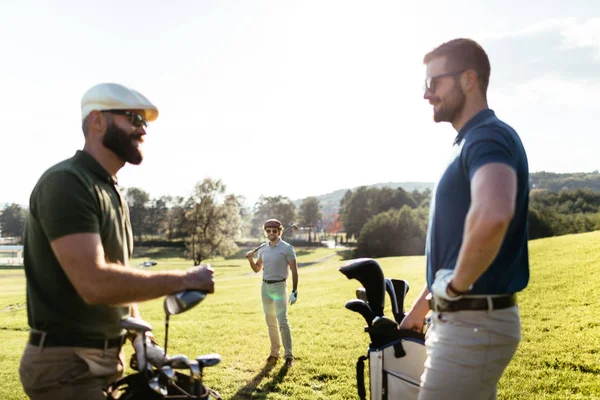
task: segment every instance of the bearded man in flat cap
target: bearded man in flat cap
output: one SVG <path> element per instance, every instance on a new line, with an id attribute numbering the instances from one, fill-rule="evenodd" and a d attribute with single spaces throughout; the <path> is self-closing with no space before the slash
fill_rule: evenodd
<path id="1" fill-rule="evenodd" d="M 82 126 L 85 142 L 83 148 L 72 157 L 53 166 L 42 175 L 31 193 L 24 240 L 24 264 L 27 281 L 27 306 L 30 335 L 19 368 L 21 381 L 26 394 L 32 399 L 104 399 L 106 386 L 123 374 L 121 348 L 124 341 L 124 332 L 120 325 L 121 320 L 130 316 L 140 318 L 136 303 L 188 289 L 214 291 L 213 269 L 206 265 L 183 271 L 167 271 L 151 272 L 127 268 L 132 255 L 133 239 L 128 207 L 118 188 L 116 174 L 127 163 L 138 165 L 143 161 L 142 145 L 145 139 L 147 123 L 158 118 L 158 110 L 148 99 L 136 91 L 115 83 L 103 83 L 90 88 L 81 100 Z"/>

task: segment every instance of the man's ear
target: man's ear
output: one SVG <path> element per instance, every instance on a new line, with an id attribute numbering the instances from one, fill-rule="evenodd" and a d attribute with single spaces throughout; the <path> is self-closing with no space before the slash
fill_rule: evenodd
<path id="1" fill-rule="evenodd" d="M 107 119 L 105 115 L 101 112 L 97 110 L 92 110 L 88 116 L 88 131 L 99 132 L 103 132 L 106 128 L 107 123 Z"/>
<path id="2" fill-rule="evenodd" d="M 476 88 L 477 88 L 479 82 L 478 81 L 478 76 L 476 72 L 472 70 L 467 70 L 462 74 L 461 79 L 461 86 L 464 92 L 469 92 Z"/>

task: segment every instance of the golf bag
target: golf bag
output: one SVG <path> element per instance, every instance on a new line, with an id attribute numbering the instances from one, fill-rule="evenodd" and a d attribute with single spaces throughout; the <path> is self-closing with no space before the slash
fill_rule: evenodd
<path id="1" fill-rule="evenodd" d="M 181 399 L 218 400 L 222 399 L 218 392 L 202 384 L 204 369 L 221 363 L 221 356 L 215 353 L 207 354 L 190 359 L 186 355 L 180 354 L 170 357 L 167 352 L 169 325 L 170 316 L 182 313 L 191 309 L 201 302 L 206 296 L 205 292 L 193 290 L 188 290 L 166 296 L 163 305 L 165 313 L 165 343 L 164 348 L 160 348 L 148 335 L 153 329 L 151 325 L 140 319 L 129 317 L 120 321 L 121 328 L 126 330 L 128 336 L 132 339 L 135 352 L 131 358 L 130 366 L 137 372 L 124 377 L 109 385 L 105 392 L 106 399 L 139 400 Z M 190 374 L 178 372 L 183 370 Z"/>
<path id="2" fill-rule="evenodd" d="M 200 381 L 194 381 L 187 375 L 176 371 L 177 383 L 166 386 L 168 391 L 167 394 L 162 395 L 152 390 L 148 385 L 149 377 L 144 372 L 138 372 L 120 379 L 108 387 L 109 399 L 130 400 L 151 400 L 174 399 L 197 399 L 204 400 L 221 398 L 214 395 L 212 390 L 203 385 Z M 190 393 L 202 393 L 199 395 L 193 395 Z M 112 396 L 118 393 L 118 398 Z"/>
<path id="3" fill-rule="evenodd" d="M 352 311 L 360 313 L 367 323 L 365 330 L 370 336 L 371 341 L 366 355 L 359 357 L 356 365 L 357 387 L 359 399 L 367 400 L 364 377 L 364 361 L 369 360 L 370 400 L 418 399 L 420 380 L 426 359 L 425 338 L 423 333 L 407 330 L 399 330 L 398 325 L 404 317 L 404 299 L 409 287 L 407 281 L 385 278 L 379 264 L 373 259 L 364 258 L 349 261 L 338 270 L 350 279 L 356 279 L 365 287 L 357 290 L 357 299 L 348 301 L 345 306 Z M 383 316 L 386 290 L 390 298 L 394 320 Z"/>

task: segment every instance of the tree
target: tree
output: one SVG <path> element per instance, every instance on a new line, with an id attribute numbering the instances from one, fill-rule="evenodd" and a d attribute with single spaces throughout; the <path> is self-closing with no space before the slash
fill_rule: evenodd
<path id="1" fill-rule="evenodd" d="M 6 205 L 0 215 L 0 229 L 2 232 L 2 236 L 7 237 L 15 237 L 22 238 L 25 228 L 26 210 L 16 203 L 11 203 L 13 204 Z"/>
<path id="2" fill-rule="evenodd" d="M 320 210 L 320 204 L 319 200 L 315 197 L 306 197 L 302 202 L 299 208 L 299 215 L 300 223 L 303 227 L 307 227 L 309 230 L 309 242 L 310 240 L 310 236 L 313 230 L 322 219 L 322 214 Z"/>
<path id="3" fill-rule="evenodd" d="M 254 216 L 252 220 L 252 225 L 251 234 L 254 236 L 262 236 L 263 224 L 266 220 L 274 218 L 278 220 L 286 227 L 295 222 L 296 214 L 296 207 L 289 198 L 282 196 L 278 196 L 270 197 L 260 196 L 254 207 Z"/>
<path id="4" fill-rule="evenodd" d="M 375 258 L 391 256 L 420 255 L 424 254 L 425 249 L 426 231 L 426 221 L 425 216 L 416 209 L 413 209 L 405 205 L 400 210 L 392 209 L 377 215 L 370 219 L 360 232 L 355 255 L 357 257 L 366 257 Z"/>
<path id="5" fill-rule="evenodd" d="M 342 231 L 343 227 L 342 222 L 338 214 L 336 213 L 335 213 L 328 218 L 325 224 L 325 228 L 326 232 L 333 234 L 335 234 L 341 231 Z"/>
<path id="6" fill-rule="evenodd" d="M 188 237 L 186 240 L 187 254 L 193 261 L 195 266 L 201 264 L 203 260 L 217 256 L 222 256 L 226 257 L 236 252 L 238 248 L 235 242 L 239 237 L 241 221 L 240 208 L 240 200 L 236 195 L 226 194 L 226 186 L 219 180 L 214 180 L 207 178 L 201 183 L 196 184 L 193 195 L 187 201 L 185 205 L 186 213 L 186 221 Z"/>
<path id="7" fill-rule="evenodd" d="M 129 208 L 132 230 L 138 241 L 141 241 L 143 235 L 147 229 L 146 221 L 147 219 L 147 205 L 150 199 L 149 194 L 141 189 L 133 187 L 126 189 L 126 200 Z"/>
<path id="8" fill-rule="evenodd" d="M 168 205 L 169 206 L 165 221 L 165 232 L 168 240 L 184 237 L 185 233 L 185 207 L 184 209 L 185 200 L 182 196 L 178 196 L 174 198 L 170 198 Z"/>
<path id="9" fill-rule="evenodd" d="M 147 208 L 147 218 L 146 223 L 147 229 L 147 233 L 153 236 L 158 235 L 163 227 L 165 226 L 167 221 L 168 203 L 170 203 L 171 199 L 169 196 L 163 196 L 158 199 L 151 199 Z"/>
<path id="10" fill-rule="evenodd" d="M 340 214 L 347 236 L 358 236 L 364 226 L 373 216 L 391 209 L 400 209 L 405 205 L 411 208 L 416 208 L 417 204 L 410 194 L 400 187 L 393 189 L 386 187 L 380 188 L 363 186 L 358 188 L 350 194 L 346 193 L 341 203 Z"/>

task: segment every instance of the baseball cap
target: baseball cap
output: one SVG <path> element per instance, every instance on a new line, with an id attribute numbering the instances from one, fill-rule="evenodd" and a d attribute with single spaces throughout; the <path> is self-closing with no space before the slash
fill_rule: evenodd
<path id="1" fill-rule="evenodd" d="M 90 88 L 82 97 L 81 103 L 82 121 L 94 110 L 102 111 L 107 110 L 142 110 L 144 119 L 148 121 L 155 121 L 158 117 L 158 109 L 145 96 L 134 90 L 115 83 L 101 83 Z"/>
<path id="2" fill-rule="evenodd" d="M 268 219 L 264 224 L 263 228 L 272 227 L 277 228 L 281 228 L 282 226 L 281 222 L 276 219 Z"/>

